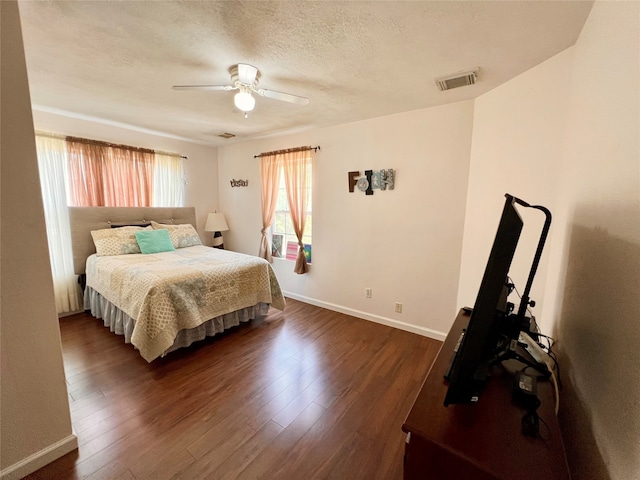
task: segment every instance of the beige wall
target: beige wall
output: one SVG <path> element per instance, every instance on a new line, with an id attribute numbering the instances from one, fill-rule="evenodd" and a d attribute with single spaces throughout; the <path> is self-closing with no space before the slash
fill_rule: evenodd
<path id="1" fill-rule="evenodd" d="M 563 138 L 565 126 L 571 62 L 573 53 L 570 48 L 490 92 L 476 99 L 468 194 L 458 296 L 458 304 L 473 306 L 480 284 L 505 200 L 504 194 L 509 193 L 532 204 L 543 205 L 555 213 L 557 192 L 560 187 L 557 171 L 562 157 Z M 520 293 L 524 291 L 545 217 L 541 211 L 518 207 L 525 225 L 509 273 Z M 533 312 L 544 328 L 548 323 L 541 313 L 544 303 L 545 274 L 550 256 L 548 245 L 544 251 L 539 270 L 535 278 L 530 297 L 538 302 Z M 509 300 L 519 305 L 517 294 L 513 293 Z M 556 223 L 554 219 L 550 236 L 554 235 Z"/>
<path id="2" fill-rule="evenodd" d="M 540 302 L 534 311 L 545 332 L 557 337 L 565 389 L 561 393 L 560 419 L 573 478 L 585 479 L 640 479 L 640 407 L 637 401 L 640 393 L 638 313 L 640 306 L 640 153 L 638 145 L 640 128 L 639 71 L 640 58 L 638 28 L 639 2 L 596 2 L 576 45 L 476 100 L 470 175 L 458 302 L 465 303 L 473 300 L 495 230 L 483 230 L 483 224 L 497 224 L 503 191 L 549 207 L 554 215 L 552 230 L 531 296 Z M 530 264 L 517 259 L 514 267 L 517 275 Z M 529 238 L 523 247 L 534 247 Z"/>
<path id="3" fill-rule="evenodd" d="M 564 150 L 558 195 L 559 228 L 551 248 L 559 257 L 550 276 L 549 290 L 556 333 L 560 339 L 567 375 L 573 387 L 565 396 L 572 401 L 564 409 L 563 421 L 572 450 L 575 478 L 600 479 L 598 466 L 614 479 L 640 479 L 640 349 L 639 313 L 640 309 L 640 69 L 640 2 L 596 2 L 575 47 Z M 599 464 L 587 448 L 591 435 L 603 459 Z"/>
<path id="4" fill-rule="evenodd" d="M 19 478 L 77 447 L 77 441 L 72 432 L 62 358 L 61 346 L 48 255 L 29 95 L 17 3 L 3 0 L 0 4 L 1 57 L 1 197 L 0 277 L 1 297 L 0 316 L 1 360 L 0 418 L 0 477 L 5 478 Z"/>
<path id="5" fill-rule="evenodd" d="M 225 233 L 225 245 L 229 248 L 254 255 L 258 252 L 261 225 L 259 161 L 252 156 L 261 152 L 303 145 L 321 145 L 314 166 L 313 202 L 313 263 L 309 273 L 301 276 L 293 273 L 293 262 L 276 258 L 274 267 L 283 288 L 290 296 L 331 309 L 438 338 L 445 336 L 457 312 L 456 296 L 466 193 L 473 110 L 473 101 L 394 115 L 277 138 L 257 141 L 221 148 L 219 153 L 220 205 L 228 220 L 231 231 Z M 395 168 L 396 182 L 394 191 L 376 191 L 369 197 L 357 190 L 351 194 L 348 190 L 347 172 Z M 249 187 L 231 188 L 230 179 L 249 179 Z M 402 314 L 394 313 L 395 301 L 403 304 Z M 366 299 L 364 295 L 365 288 L 372 288 L 372 299 Z"/>
<path id="6" fill-rule="evenodd" d="M 96 119 L 80 118 L 63 113 L 55 113 L 34 109 L 33 117 L 36 130 L 66 135 L 70 135 L 176 153 L 189 157 L 184 163 L 186 176 L 185 195 L 185 206 L 194 206 L 196 210 L 198 232 L 205 243 L 210 245 L 212 241 L 212 234 L 203 232 L 208 213 L 218 209 L 218 176 L 217 151 L 215 147 L 197 144 L 158 134 L 149 133 L 103 122 Z"/>

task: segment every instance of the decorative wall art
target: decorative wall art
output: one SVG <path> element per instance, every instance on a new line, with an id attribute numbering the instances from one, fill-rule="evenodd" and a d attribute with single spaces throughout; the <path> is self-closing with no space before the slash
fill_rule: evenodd
<path id="1" fill-rule="evenodd" d="M 356 187 L 367 195 L 373 195 L 374 189 L 383 190 L 393 190 L 395 174 L 393 169 L 384 169 L 379 171 L 367 170 L 366 169 L 364 177 L 360 177 L 360 171 L 354 171 L 348 172 L 348 176 L 349 192 L 354 192 L 354 187 Z"/>
<path id="2" fill-rule="evenodd" d="M 289 241 L 288 243 L 287 241 L 286 258 L 287 260 L 296 261 L 298 254 L 299 246 L 297 242 Z M 303 244 L 303 249 L 306 260 L 309 265 L 312 259 L 312 244 Z"/>
<path id="3" fill-rule="evenodd" d="M 298 249 L 299 248 L 297 243 L 295 242 L 290 242 L 287 242 L 286 256 L 285 259 L 294 261 L 297 259 Z"/>
<path id="4" fill-rule="evenodd" d="M 284 256 L 283 253 L 283 235 L 279 234 L 273 234 L 272 237 L 272 256 L 275 257 L 281 258 Z"/>
<path id="5" fill-rule="evenodd" d="M 231 187 L 247 187 L 248 185 L 248 179 L 246 180 L 238 180 L 232 179 L 231 181 L 230 179 Z"/>

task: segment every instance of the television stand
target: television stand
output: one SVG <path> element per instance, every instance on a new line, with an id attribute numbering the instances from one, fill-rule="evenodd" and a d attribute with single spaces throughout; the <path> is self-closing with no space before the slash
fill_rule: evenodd
<path id="1" fill-rule="evenodd" d="M 444 378 L 455 346 L 470 317 L 461 309 L 402 427 L 403 431 L 408 434 L 404 463 L 404 479 L 425 479 L 456 480 L 463 479 L 486 480 L 570 480 L 569 473 L 558 421 L 554 413 L 554 394 L 551 382 L 538 381 L 538 394 L 541 404 L 537 412 L 547 425 L 541 422 L 540 433 L 544 439 L 527 437 L 521 431 L 521 422 L 526 410 L 513 402 L 512 395 L 514 376 L 500 365 L 494 367 L 478 402 L 473 404 L 456 404 L 445 407 L 443 402 L 448 386 Z"/>

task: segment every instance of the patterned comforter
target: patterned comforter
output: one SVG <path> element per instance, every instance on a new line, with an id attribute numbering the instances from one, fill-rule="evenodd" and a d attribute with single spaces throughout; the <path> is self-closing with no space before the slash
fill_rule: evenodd
<path id="1" fill-rule="evenodd" d="M 135 323 L 131 341 L 145 359 L 150 362 L 159 356 L 172 345 L 178 331 L 196 327 L 210 319 L 260 303 L 265 303 L 284 311 L 285 303 L 280 287 L 270 264 L 261 258 L 204 246 L 193 246 L 156 254 L 136 254 L 98 257 L 93 254 L 87 261 L 87 286 L 91 287 L 133 319 Z"/>

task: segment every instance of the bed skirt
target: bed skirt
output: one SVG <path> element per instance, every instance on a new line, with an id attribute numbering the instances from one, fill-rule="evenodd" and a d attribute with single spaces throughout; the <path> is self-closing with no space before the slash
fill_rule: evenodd
<path id="1" fill-rule="evenodd" d="M 247 322 L 255 318 L 267 315 L 270 305 L 266 303 L 259 303 L 252 306 L 211 319 L 194 328 L 179 331 L 172 346 L 162 353 L 161 357 L 177 349 L 190 346 L 194 342 L 213 336 L 230 328 L 237 326 L 242 322 Z M 104 326 L 109 328 L 112 333 L 124 336 L 125 343 L 130 343 L 135 324 L 135 320 L 114 305 L 92 288 L 87 286 L 84 293 L 84 311 L 90 311 L 93 316 L 103 320 Z"/>

